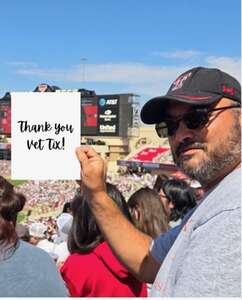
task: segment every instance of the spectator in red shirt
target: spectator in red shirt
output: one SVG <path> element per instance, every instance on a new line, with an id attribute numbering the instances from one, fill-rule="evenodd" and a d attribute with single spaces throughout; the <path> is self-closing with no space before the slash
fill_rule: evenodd
<path id="1" fill-rule="evenodd" d="M 69 234 L 68 243 L 68 248 L 71 254 L 67 259 L 61 269 L 62 276 L 69 290 L 70 296 L 75 297 L 147 297 L 147 291 L 146 284 L 139 282 L 119 261 L 113 253 L 110 247 L 104 239 L 92 214 L 86 200 L 87 195 L 81 192 L 80 194 L 75 196 L 72 204 L 73 216 L 73 223 Z M 107 192 L 127 218 L 130 219 L 130 217 L 127 205 L 123 197 L 116 187 L 108 183 L 107 186 Z"/>

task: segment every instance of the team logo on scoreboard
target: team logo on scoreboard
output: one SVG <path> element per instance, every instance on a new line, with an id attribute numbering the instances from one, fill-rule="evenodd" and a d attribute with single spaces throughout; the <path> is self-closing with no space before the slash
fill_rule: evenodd
<path id="1" fill-rule="evenodd" d="M 39 92 L 44 92 L 48 89 L 48 85 L 46 84 L 40 84 L 38 87 Z"/>
<path id="2" fill-rule="evenodd" d="M 106 102 L 106 99 L 104 98 L 100 98 L 99 101 L 99 105 L 101 106 L 105 106 Z"/>
<path id="3" fill-rule="evenodd" d="M 111 115 L 112 111 L 111 110 L 107 110 L 103 113 L 106 115 Z"/>

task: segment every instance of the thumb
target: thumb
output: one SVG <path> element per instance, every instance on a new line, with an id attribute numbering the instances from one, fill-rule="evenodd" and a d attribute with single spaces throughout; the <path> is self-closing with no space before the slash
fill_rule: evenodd
<path id="1" fill-rule="evenodd" d="M 78 159 L 80 163 L 82 168 L 85 168 L 88 164 L 88 157 L 85 152 L 86 151 L 83 151 L 81 147 L 77 147 L 75 152 L 76 152 L 77 159 Z"/>

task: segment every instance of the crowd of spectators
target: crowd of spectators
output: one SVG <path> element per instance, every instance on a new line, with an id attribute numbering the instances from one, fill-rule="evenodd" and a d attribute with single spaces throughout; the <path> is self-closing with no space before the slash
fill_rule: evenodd
<path id="1" fill-rule="evenodd" d="M 47 222 L 49 218 L 44 216 L 52 212 L 55 215 L 64 204 L 72 199 L 78 186 L 75 181 L 54 181 L 50 180 L 40 181 L 35 181 L 28 181 L 16 187 L 16 191 L 24 194 L 27 199 L 24 210 L 33 216 L 37 219 L 41 216 L 43 220 L 43 222 Z M 136 191 L 142 187 L 146 186 L 152 188 L 157 178 L 149 173 L 126 173 L 128 172 L 117 173 L 109 172 L 107 176 L 107 181 L 117 186 L 122 193 L 126 200 Z M 1 175 L 5 177 L 10 177 L 11 169 L 11 162 L 4 160 L 0 160 Z"/>
<path id="2" fill-rule="evenodd" d="M 10 177 L 11 171 L 11 161 L 7 160 L 0 160 L 0 165 L 1 175 L 5 177 Z"/>
<path id="3" fill-rule="evenodd" d="M 48 241 L 53 242 L 57 234 L 57 227 L 56 220 L 62 209 L 64 204 L 69 202 L 74 196 L 79 185 L 75 181 L 59 180 L 57 181 L 49 180 L 38 181 L 32 180 L 25 182 L 22 184 L 15 187 L 16 192 L 24 194 L 26 198 L 25 206 L 23 211 L 26 217 L 22 223 L 23 223 L 29 226 L 36 222 L 42 223 L 47 229 L 45 234 Z M 123 195 L 126 200 L 136 191 L 145 186 L 151 188 L 153 187 L 157 177 L 147 173 L 132 173 L 123 171 L 118 173 L 109 172 L 107 176 L 107 181 L 115 185 Z M 11 165 L 10 161 L 4 160 L 0 160 L 1 174 L 5 177 L 10 177 L 11 171 Z"/>
<path id="4" fill-rule="evenodd" d="M 49 181 L 28 181 L 25 183 L 16 187 L 16 190 L 26 195 L 27 201 L 25 209 L 28 210 L 36 210 L 39 215 L 48 213 L 49 212 L 54 211 L 63 206 L 64 203 L 69 201 L 74 195 L 77 185 L 75 181 Z"/>
<path id="5" fill-rule="evenodd" d="M 71 296 L 140 296 L 145 297 L 150 291 L 150 286 L 135 279 L 131 273 L 121 264 L 113 254 L 101 233 L 89 208 L 86 199 L 88 196 L 80 186 L 74 189 L 74 195 L 70 202 L 66 202 L 62 207 L 62 211 L 57 218 L 51 217 L 41 217 L 37 220 L 28 221 L 26 225 L 17 224 L 16 231 L 20 239 L 29 243 L 47 252 L 54 261 L 61 274 Z M 107 189 L 110 196 L 130 222 L 134 224 L 140 230 L 149 236 L 154 238 L 161 234 L 164 237 L 162 242 L 166 241 L 166 233 L 170 230 L 169 219 L 170 219 L 163 206 L 159 193 L 154 189 L 148 187 L 139 189 L 134 192 L 137 185 L 130 186 L 131 179 L 137 183 L 138 176 L 129 174 L 125 176 L 123 173 L 121 180 L 124 178 L 129 182 L 131 196 L 127 202 L 114 184 L 107 183 Z M 141 182 L 158 187 L 159 176 L 154 183 L 155 178 L 148 175 L 143 174 Z M 91 270 L 99 268 L 99 272 L 89 273 L 91 265 Z M 81 268 L 77 267 L 80 263 L 82 267 L 82 272 L 76 272 Z M 116 177 L 109 176 L 109 180 L 115 179 L 119 183 Z M 176 238 L 177 234 L 173 234 L 174 237 L 172 241 Z M 125 190 L 125 184 L 121 186 Z M 105 286 L 104 282 L 109 282 Z M 100 262 L 105 261 L 104 265 Z M 45 188 L 48 188 L 45 182 Z M 51 184 L 55 183 L 50 181 Z"/>

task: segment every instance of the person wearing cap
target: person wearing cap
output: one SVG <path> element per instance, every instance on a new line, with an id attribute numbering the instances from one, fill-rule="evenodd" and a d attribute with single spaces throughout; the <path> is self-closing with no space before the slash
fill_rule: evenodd
<path id="1" fill-rule="evenodd" d="M 57 235 L 58 235 L 55 241 L 56 244 L 60 244 L 62 242 L 66 242 L 68 237 L 68 234 L 72 225 L 73 218 L 72 214 L 71 214 L 67 212 L 64 212 L 60 214 L 56 221 L 57 229 Z"/>
<path id="2" fill-rule="evenodd" d="M 59 266 L 61 266 L 69 255 L 70 254 L 68 249 L 67 244 L 68 235 L 72 225 L 73 219 L 72 213 L 64 212 L 68 206 L 70 208 L 69 204 L 65 203 L 62 214 L 58 217 L 56 221 L 57 227 L 57 236 L 54 240 L 55 247 L 54 248 L 54 252 L 58 255 L 57 264 Z"/>
<path id="3" fill-rule="evenodd" d="M 239 82 L 234 78 L 221 70 L 198 67 L 187 71 L 178 77 L 173 83 L 165 96 L 153 98 L 144 105 L 141 111 L 141 120 L 147 124 L 154 124 L 157 132 L 160 137 L 168 136 L 174 162 L 185 174 L 201 183 L 206 195 L 187 220 L 177 238 L 163 261 L 156 261 L 154 250 L 160 238 L 153 241 L 133 227 L 129 222 L 124 219 L 113 202 L 108 196 L 105 189 L 106 166 L 101 157 L 90 147 L 79 147 L 76 151 L 81 167 L 82 187 L 90 192 L 89 204 L 103 233 L 113 250 L 122 262 L 141 280 L 148 282 L 153 282 L 151 296 L 166 297 L 172 296 L 183 297 L 217 297 L 241 296 L 241 187 L 241 122 L 240 118 L 241 106 L 241 95 Z"/>
<path id="4" fill-rule="evenodd" d="M 29 227 L 30 239 L 30 243 L 42 249 L 48 253 L 50 253 L 54 252 L 54 243 L 47 240 L 46 235 L 46 234 L 48 227 L 42 223 L 38 222 L 34 223 L 32 223 Z"/>

